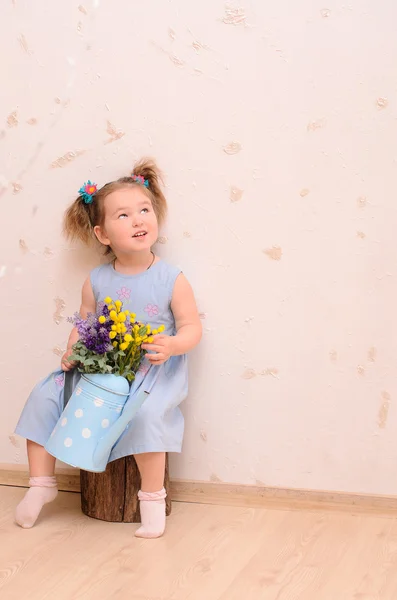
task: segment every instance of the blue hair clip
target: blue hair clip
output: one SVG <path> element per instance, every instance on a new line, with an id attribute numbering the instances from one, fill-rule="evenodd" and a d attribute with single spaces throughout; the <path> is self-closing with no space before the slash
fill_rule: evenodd
<path id="1" fill-rule="evenodd" d="M 149 184 L 148 180 L 144 179 L 144 177 L 140 175 L 138 176 L 134 174 L 132 174 L 131 177 L 133 180 L 133 181 L 142 185 L 147 188 L 149 188 Z"/>
<path id="2" fill-rule="evenodd" d="M 79 194 L 83 199 L 86 204 L 89 204 L 93 202 L 93 195 L 96 193 L 97 189 L 97 184 L 93 183 L 89 180 L 79 189 Z"/>

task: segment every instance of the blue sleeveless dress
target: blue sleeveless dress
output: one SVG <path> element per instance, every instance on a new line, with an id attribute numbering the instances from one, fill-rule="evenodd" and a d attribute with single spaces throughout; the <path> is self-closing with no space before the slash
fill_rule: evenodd
<path id="1" fill-rule="evenodd" d="M 162 367 L 150 394 L 132 421 L 112 449 L 109 462 L 128 455 L 150 452 L 180 452 L 183 440 L 184 420 L 178 405 L 187 397 L 188 382 L 187 355 L 171 357 Z M 137 320 L 150 323 L 154 330 L 164 323 L 166 335 L 176 335 L 175 320 L 170 306 L 175 282 L 181 271 L 160 259 L 148 270 L 136 275 L 125 275 L 117 272 L 111 264 L 104 264 L 93 270 L 90 275 L 91 283 L 96 302 L 103 301 L 108 295 L 114 300 L 121 299 L 124 307 L 137 315 Z M 60 368 L 36 385 L 26 403 L 16 427 L 15 433 L 44 447 L 64 408 L 64 394 L 65 374 Z M 130 389 L 132 393 L 145 377 L 149 369 L 149 363 L 145 358 Z M 77 384 L 80 375 L 76 368 L 73 372 L 73 387 Z"/>

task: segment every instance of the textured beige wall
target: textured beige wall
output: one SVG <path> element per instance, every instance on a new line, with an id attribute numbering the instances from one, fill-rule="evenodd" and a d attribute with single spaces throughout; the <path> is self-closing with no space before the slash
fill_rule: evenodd
<path id="1" fill-rule="evenodd" d="M 60 235 L 61 214 L 84 180 L 90 178 L 100 184 L 128 172 L 134 160 L 144 154 L 155 155 L 166 174 L 170 217 L 156 251 L 167 260 L 181 265 L 195 288 L 205 330 L 203 344 L 191 357 L 191 395 L 185 404 L 186 430 L 184 454 L 173 461 L 173 476 L 192 479 L 397 494 L 396 283 L 397 38 L 395 34 L 397 7 L 395 0 L 279 1 L 252 0 L 227 7 L 221 0 L 131 2 L 127 0 L 67 2 L 4 0 L 0 8 L 2 70 L 0 110 L 0 208 L 1 230 L 0 277 L 2 343 L 0 347 L 1 383 L 0 462 L 26 463 L 23 441 L 11 434 L 32 384 L 58 365 L 70 329 L 64 318 L 77 308 L 82 281 L 97 259 L 94 253 L 65 244 Z"/>

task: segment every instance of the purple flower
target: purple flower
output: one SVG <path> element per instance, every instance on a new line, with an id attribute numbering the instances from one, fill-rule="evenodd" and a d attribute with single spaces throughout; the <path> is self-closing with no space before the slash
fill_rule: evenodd
<path id="1" fill-rule="evenodd" d="M 107 307 L 104 303 L 99 303 L 95 314 L 89 313 L 84 321 L 77 312 L 71 320 L 77 329 L 79 335 L 79 339 L 87 348 L 89 350 L 97 354 L 103 354 L 109 350 L 109 331 L 110 333 L 112 323 L 108 320 L 104 323 L 99 323 L 99 317 L 102 316 L 109 317 L 109 311 Z"/>

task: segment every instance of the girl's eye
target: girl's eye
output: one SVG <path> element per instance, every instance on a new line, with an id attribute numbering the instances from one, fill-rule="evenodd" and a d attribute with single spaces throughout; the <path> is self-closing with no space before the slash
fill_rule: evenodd
<path id="1" fill-rule="evenodd" d="M 147 212 L 145 213 L 149 212 L 149 209 L 148 208 L 144 208 L 140 211 L 143 212 Z"/>
<path id="2" fill-rule="evenodd" d="M 118 218 L 121 219 L 125 217 L 128 218 L 128 215 L 125 213 L 121 213 L 123 214 L 120 214 Z"/>

